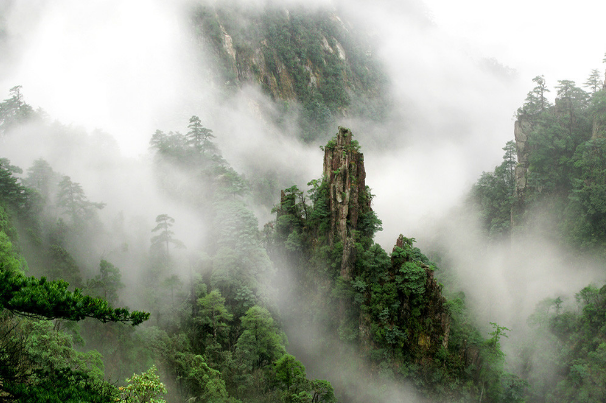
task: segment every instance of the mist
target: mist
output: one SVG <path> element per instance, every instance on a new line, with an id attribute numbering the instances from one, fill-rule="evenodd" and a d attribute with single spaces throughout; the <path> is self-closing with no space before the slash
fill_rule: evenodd
<path id="1" fill-rule="evenodd" d="M 82 184 L 90 200 L 108 204 L 99 216 L 106 227 L 122 216 L 126 227 L 123 237 L 104 239 L 94 254 L 108 257 L 126 239 L 137 252 L 146 251 L 156 215 L 166 213 L 175 218 L 174 231 L 190 251 L 207 242 L 208 227 L 197 210 L 157 189 L 148 142 L 155 130 L 186 133 L 188 119 L 195 114 L 213 133 L 224 158 L 239 172 L 249 178 L 258 173 L 277 173 L 282 189 L 294 184 L 305 190 L 308 181 L 321 176 L 323 138 L 309 144 L 297 139 L 294 119 L 278 127 L 270 118 L 280 113 L 275 103 L 257 86 L 247 86 L 232 94 L 226 94 L 209 72 L 216 67 L 190 31 L 187 14 L 194 1 L 88 1 L 66 0 L 25 2 L 0 1 L 1 23 L 0 48 L 6 56 L 0 60 L 0 92 L 7 94 L 14 85 L 21 85 L 26 102 L 47 112 L 49 125 L 57 130 L 41 135 L 37 124 L 17 128 L 0 139 L 0 155 L 26 170 L 38 158 L 46 159 L 55 170 Z M 372 38 L 374 53 L 389 79 L 390 114 L 383 122 L 371 122 L 345 116 L 338 124 L 349 127 L 365 152 L 366 182 L 373 190 L 373 209 L 384 224 L 375 241 L 390 252 L 399 234 L 416 238 L 421 249 L 442 248 L 481 326 L 496 321 L 523 333 L 526 319 L 540 300 L 557 295 L 571 295 L 588 283 L 605 280 L 593 261 L 580 261 L 541 234 L 529 233 L 512 242 L 487 244 L 482 238 L 476 216 L 451 217 L 482 172 L 491 170 L 501 162 L 503 145 L 513 138 L 514 112 L 523 103 L 534 76 L 544 74 L 553 82 L 586 73 L 573 64 L 556 63 L 547 56 L 559 53 L 554 46 L 560 35 L 536 51 L 521 40 L 537 31 L 517 30 L 517 24 L 528 25 L 542 12 L 537 3 L 504 35 L 485 30 L 493 22 L 504 31 L 510 25 L 492 9 L 448 14 L 453 10 L 451 3 L 436 1 L 376 1 L 371 5 L 364 1 L 289 0 L 287 6 L 331 7 L 348 20 L 348 29 L 364 31 Z M 605 43 L 598 41 L 574 48 L 577 64 L 599 63 Z M 247 200 L 261 227 L 274 217 L 267 205 Z M 138 279 L 137 258 L 116 257 L 132 284 Z M 238 3 L 261 8 L 272 2 L 257 0 Z M 63 135 L 62 125 L 79 134 L 69 139 Z M 272 202 L 278 203 L 280 195 L 277 191 Z M 586 41 L 590 36 L 578 33 Z"/>
<path id="2" fill-rule="evenodd" d="M 137 2 L 96 2 L 85 5 L 68 1 L 40 2 L 39 12 L 30 17 L 28 7 L 15 3 L 7 7 L 7 40 L 11 56 L 4 63 L 0 86 L 6 92 L 14 85 L 22 85 L 27 102 L 43 109 L 53 118 L 65 124 L 75 124 L 88 130 L 101 129 L 115 138 L 121 155 L 130 158 L 146 155 L 150 135 L 156 130 L 183 130 L 189 116 L 196 114 L 214 132 L 225 157 L 238 170 L 246 174 L 249 169 L 264 164 L 305 186 L 306 180 L 319 176 L 321 155 L 316 148 L 324 143 L 305 145 L 264 120 L 260 106 L 271 104 L 255 87 L 246 89 L 233 98 L 225 98 L 205 74 L 212 66 L 192 43 L 184 18 L 188 3 Z M 371 8 L 355 3 L 336 5 L 353 22 L 371 33 L 378 51 L 375 55 L 386 69 L 394 102 L 391 118 L 380 125 L 344 120 L 364 147 L 368 161 L 368 182 L 376 195 L 374 207 L 384 222 L 385 231 L 377 240 L 386 247 L 402 232 L 413 233 L 419 229 L 418 218 L 441 214 L 456 203 L 483 170 L 490 170 L 500 159 L 500 149 L 512 135 L 512 114 L 523 98 L 527 86 L 514 71 L 445 35 L 428 17 L 429 11 L 419 1 L 396 5 L 383 1 Z M 324 1 L 315 5 L 332 6 Z"/>

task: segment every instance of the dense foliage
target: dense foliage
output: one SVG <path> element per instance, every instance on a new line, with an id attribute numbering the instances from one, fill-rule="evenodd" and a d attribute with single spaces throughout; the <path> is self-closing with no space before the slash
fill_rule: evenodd
<path id="1" fill-rule="evenodd" d="M 536 84 L 517 114 L 516 142 L 507 142 L 503 163 L 491 173 L 483 173 L 471 192 L 469 200 L 480 212 L 483 228 L 493 240 L 524 234 L 540 235 L 575 253 L 593 257 L 602 266 L 606 248 L 605 202 L 606 198 L 606 134 L 604 130 L 606 90 L 598 71 L 594 69 L 585 84 L 586 92 L 570 80 L 558 80 L 554 104 L 547 98 L 548 88 L 542 76 L 532 79 Z M 520 376 L 527 384 L 521 395 L 528 402 L 597 402 L 603 400 L 606 386 L 603 369 L 606 365 L 604 351 L 604 288 L 599 288 L 592 284 L 579 291 L 572 302 L 570 296 L 562 295 L 542 301 L 528 319 L 531 330 L 526 343 L 518 348 L 517 368 Z M 514 146 L 517 153 L 517 162 L 513 156 Z"/>
<path id="2" fill-rule="evenodd" d="M 477 206 L 482 216 L 484 227 L 490 237 L 509 235 L 513 224 L 519 227 L 543 228 L 562 242 L 589 252 L 603 253 L 606 240 L 604 213 L 604 162 L 603 153 L 605 145 L 602 122 L 606 117 L 604 105 L 606 94 L 601 85 L 595 83 L 596 78 L 594 72 L 585 85 L 592 92 L 586 92 L 570 80 L 560 80 L 557 85 L 555 103 L 551 103 L 547 98 L 548 89 L 544 79 L 539 76 L 533 80 L 537 85 L 528 95 L 525 103 L 518 111 L 519 138 L 514 142 L 507 142 L 503 163 L 492 172 L 484 173 L 473 189 L 470 200 Z M 555 220 L 560 224 L 555 227 L 549 223 Z"/>
<path id="3" fill-rule="evenodd" d="M 326 381 L 308 381 L 302 363 L 286 353 L 286 337 L 274 318 L 276 310 L 268 298 L 275 292 L 270 285 L 274 270 L 261 241 L 257 220 L 248 208 L 246 201 L 249 194 L 247 181 L 224 160 L 212 139 L 212 131 L 203 127 L 198 117 L 190 118 L 187 134 L 155 132 L 151 140 L 160 185 L 171 195 L 194 206 L 200 213 L 201 223 L 210 223 L 207 235 L 211 242 L 201 246 L 201 258 L 192 261 L 198 274 L 192 281 L 189 296 L 181 294 L 173 304 L 177 318 L 160 325 L 152 336 L 152 343 L 164 366 L 177 375 L 177 383 L 182 396 L 201 401 L 304 401 L 328 402 L 333 401 L 332 387 Z M 157 283 L 167 276 L 177 263 L 169 258 L 168 247 L 173 240 L 168 230 L 174 221 L 171 217 L 158 216 L 155 231 L 166 231 L 152 238 L 152 250 L 157 241 L 161 253 L 155 257 L 164 267 L 163 271 L 152 273 Z M 288 377 L 292 367 L 298 371 L 291 382 Z M 184 175 L 188 178 L 187 183 L 178 181 Z"/>
<path id="4" fill-rule="evenodd" d="M 173 229 L 176 220 L 167 213 L 156 215 L 154 227 L 148 229 L 148 248 L 141 260 L 139 284 L 145 285 L 128 299 L 150 308 L 152 321 L 139 330 L 123 323 L 139 324 L 151 317 L 148 313 L 111 308 L 125 298 L 122 271 L 102 254 L 96 268 L 88 265 L 89 256 L 98 252 L 95 243 L 103 232 L 96 212 L 106 204 L 89 201 L 82 186 L 67 176 L 56 173 L 45 160 L 36 160 L 25 176 L 22 170 L 5 159 L 0 160 L 0 300 L 3 324 L 0 345 L 0 373 L 2 398 L 20 401 L 138 402 L 163 401 L 160 395 L 167 394 L 168 401 L 269 401 L 330 402 L 335 400 L 332 386 L 327 381 L 306 379 L 304 366 L 286 351 L 287 339 L 276 319 L 276 308 L 270 302 L 273 267 L 262 245 L 256 219 L 247 206 L 248 185 L 245 179 L 229 166 L 212 140 L 214 136 L 195 115 L 190 120 L 187 134 L 155 132 L 150 142 L 155 158 L 158 183 L 167 194 L 198 209 L 201 226 L 208 226 L 210 242 L 188 251 Z M 122 235 L 114 230 L 110 245 L 117 245 L 115 256 L 128 253 L 128 244 L 119 242 Z M 26 277 L 28 269 L 44 277 Z M 182 276 L 185 266 L 190 270 L 189 280 Z M 124 385 L 118 388 L 107 380 Z M 86 339 L 86 352 L 81 354 Z"/>
<path id="5" fill-rule="evenodd" d="M 10 194 L 0 200 L 0 390 L 3 400 L 30 402 L 105 402 L 117 393 L 116 388 L 103 380 L 101 358 L 97 352 L 82 353 L 75 350 L 72 334 L 58 331 L 61 321 L 79 321 L 88 317 L 104 322 L 131 322 L 136 326 L 149 318 L 149 313 L 132 311 L 122 308 L 115 309 L 104 299 L 91 297 L 83 294 L 81 290 L 68 291 L 68 282 L 61 280 L 49 281 L 45 278 L 26 277 L 27 264 L 18 251 L 17 244 L 18 238 L 8 212 L 19 213 L 22 206 L 12 204 Z M 14 178 L 6 176 L 13 189 L 20 186 Z M 76 322 L 65 322 L 70 325 Z"/>

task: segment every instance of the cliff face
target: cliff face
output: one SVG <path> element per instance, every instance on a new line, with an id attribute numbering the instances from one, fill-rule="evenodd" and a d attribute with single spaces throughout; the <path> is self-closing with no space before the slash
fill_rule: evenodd
<path id="1" fill-rule="evenodd" d="M 283 311 L 291 324 L 292 346 L 296 346 L 301 334 L 314 338 L 309 329 L 316 329 L 323 348 L 316 351 L 306 351 L 310 358 L 304 365 L 314 365 L 324 360 L 327 353 L 334 358 L 335 367 L 327 370 L 332 374 L 348 373 L 354 364 L 366 379 L 380 379 L 390 373 L 390 382 L 413 381 L 423 390 L 443 390 L 445 379 L 466 389 L 475 383 L 481 366 L 479 353 L 484 347 L 474 336 L 468 346 L 465 340 L 477 332 L 466 321 L 464 314 L 464 296 L 457 297 L 448 304 L 442 293 L 442 287 L 434 276 L 434 266 L 414 244 L 414 239 L 400 235 L 390 254 L 372 240 L 381 223 L 371 208 L 371 195 L 367 187 L 364 157 L 350 130 L 340 127 L 338 133 L 324 148 L 323 176 L 321 180 L 312 180 L 307 196 L 295 186 L 284 190 L 278 207 L 274 237 L 268 237 L 267 243 L 276 249 L 271 253 L 277 268 L 291 268 L 282 272 L 288 279 L 287 301 Z M 343 401 L 377 401 L 377 398 L 363 396 L 365 392 L 349 384 L 336 387 L 351 399 Z M 455 396 L 460 396 L 457 387 L 444 393 L 454 398 L 437 401 L 456 401 Z M 310 345 L 308 340 L 299 340 L 298 347 L 304 350 Z M 359 361 L 351 356 L 352 350 L 358 355 Z M 323 364 L 319 370 L 328 369 Z M 451 312 L 450 305 L 457 309 Z"/>
<path id="2" fill-rule="evenodd" d="M 378 75 L 377 67 L 372 61 L 372 46 L 368 40 L 359 35 L 352 35 L 353 27 L 345 23 L 335 11 L 327 8 L 310 11 L 300 7 L 287 8 L 269 5 L 260 10 L 232 4 L 228 6 L 200 7 L 193 12 L 193 24 L 200 40 L 208 44 L 223 67 L 222 75 L 228 80 L 227 85 L 240 85 L 255 81 L 267 85 L 269 91 L 275 98 L 284 99 L 295 96 L 299 90 L 296 85 L 303 84 L 307 87 L 320 88 L 332 73 L 341 76 L 347 89 L 376 92 L 379 88 L 374 88 Z M 326 64 L 336 67 L 341 71 L 327 71 Z"/>
<path id="3" fill-rule="evenodd" d="M 247 85 L 258 85 L 284 108 L 283 113 L 287 113 L 295 105 L 300 117 L 303 135 L 313 137 L 310 133 L 317 131 L 325 131 L 334 125 L 335 117 L 353 114 L 376 120 L 381 119 L 389 106 L 384 96 L 387 82 L 378 63 L 373 60 L 373 52 L 370 38 L 347 23 L 332 9 L 320 7 L 314 10 L 307 10 L 303 7 L 287 8 L 269 4 L 260 9 L 231 3 L 225 6 L 199 7 L 193 12 L 192 23 L 199 46 L 214 62 L 214 68 L 208 73 L 215 85 L 228 91 L 234 91 Z"/>
<path id="4" fill-rule="evenodd" d="M 366 175 L 363 156 L 349 129 L 340 127 L 336 137 L 325 146 L 323 178 L 327 187 L 330 225 L 327 237 L 329 245 L 334 248 L 339 244 L 343 246 L 339 276 L 343 280 L 349 282 L 354 280 L 368 283 L 364 293 L 364 302 L 359 312 L 357 329 L 361 351 L 365 354 L 377 348 L 384 348 L 384 343 L 401 346 L 407 354 L 421 360 L 435 354 L 441 347 L 448 348 L 450 319 L 440 287 L 434 277 L 432 268 L 421 260 L 421 254 L 413 245 L 413 241 L 400 235 L 386 266 L 368 270 L 369 263 L 364 246 L 372 248 L 372 243 L 364 243 L 360 229 L 360 219 L 372 212 L 370 195 L 365 183 Z M 377 301 L 394 300 L 393 307 L 383 306 L 377 316 Z M 340 322 L 345 321 L 347 308 L 341 300 L 339 310 Z M 381 334 L 389 334 L 385 339 Z"/>
<path id="5" fill-rule="evenodd" d="M 366 193 L 364 160 L 356 145 L 352 143 L 352 134 L 350 130 L 340 127 L 335 142 L 328 144 L 325 148 L 323 175 L 328 184 L 329 190 L 328 204 L 330 212 L 330 231 L 328 235 L 329 245 L 333 246 L 335 242 L 341 242 L 343 246 L 343 251 L 340 275 L 346 279 L 350 279 L 355 261 L 355 245 L 354 232 L 358 226 L 358 216 L 370 210 L 370 197 Z"/>
<path id="6" fill-rule="evenodd" d="M 401 332 L 406 334 L 402 346 L 411 351 L 415 356 L 420 357 L 434 354 L 441 346 L 448 347 L 450 319 L 440 287 L 434 278 L 432 267 L 414 259 L 412 241 L 400 236 L 397 241 L 391 256 L 391 266 L 385 268 L 386 274 L 377 279 L 383 289 L 393 289 L 394 293 L 389 297 L 398 300 L 398 310 L 392 314 L 392 320 L 385 324 L 386 331 Z M 371 197 L 366 188 L 364 158 L 356 142 L 352 140 L 352 134 L 350 130 L 340 127 L 336 137 L 325 148 L 323 175 L 328 191 L 328 207 L 330 214 L 330 228 L 327 238 L 331 248 L 340 243 L 343 248 L 339 276 L 347 282 L 355 278 L 374 278 L 376 273 L 363 272 L 365 264 L 360 264 L 360 247 L 359 218 L 371 212 Z M 368 314 L 374 299 L 383 298 L 381 290 L 373 289 L 373 284 L 369 284 L 365 294 L 366 304 L 369 309 L 362 309 L 359 314 L 358 325 L 359 340 L 362 351 L 369 352 L 378 347 L 372 330 L 376 325 L 376 318 Z M 342 321 L 345 307 L 341 306 L 339 310 Z M 411 326 L 414 322 L 421 325 Z"/>
<path id="7" fill-rule="evenodd" d="M 310 257 L 301 264 L 299 275 L 304 278 L 309 275 L 305 289 L 317 289 L 321 299 L 332 305 L 323 309 L 333 312 L 332 322 L 338 325 L 338 334 L 347 341 L 356 340 L 361 355 L 368 359 L 373 351 L 381 350 L 392 351 L 393 356 L 418 362 L 430 362 L 441 348 L 448 348 L 450 329 L 450 317 L 440 286 L 434 278 L 433 269 L 427 259 L 413 244 L 413 240 L 400 236 L 390 257 L 380 246 L 373 243 L 372 237 L 381 224 L 371 208 L 371 196 L 365 182 L 366 174 L 363 155 L 350 130 L 340 127 L 336 137 L 325 146 L 322 185 L 317 188 L 313 206 L 306 206 L 299 190 L 294 187 L 283 192 L 277 219 L 278 232 L 292 258 L 298 260 L 308 252 Z M 301 254 L 296 242 L 304 238 L 308 251 Z M 373 363 L 371 372 L 380 371 Z"/>
<path id="8" fill-rule="evenodd" d="M 527 174 L 529 166 L 529 159 L 530 151 L 528 143 L 528 139 L 529 135 L 532 130 L 532 123 L 527 119 L 521 116 L 515 123 L 514 130 L 514 136 L 516 144 L 517 157 L 518 163 L 515 168 L 515 174 L 516 200 L 512 208 L 511 215 L 511 227 L 513 228 L 517 223 L 517 218 L 523 213 L 523 209 L 527 185 Z"/>
<path id="9" fill-rule="evenodd" d="M 599 138 L 606 138 L 606 112 L 604 104 L 600 102 L 601 103 L 597 103 L 594 113 L 593 120 L 592 135 L 591 139 L 593 140 Z M 602 93 L 606 92 L 606 77 L 601 90 Z"/>

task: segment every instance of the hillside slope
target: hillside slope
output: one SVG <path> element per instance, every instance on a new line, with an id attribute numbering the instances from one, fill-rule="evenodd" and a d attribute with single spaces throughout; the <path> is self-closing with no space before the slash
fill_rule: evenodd
<path id="1" fill-rule="evenodd" d="M 281 119 L 294 112 L 298 117 L 300 136 L 307 141 L 326 135 L 337 119 L 347 116 L 361 117 L 373 120 L 379 120 L 384 117 L 388 110 L 387 80 L 380 66 L 373 57 L 373 43 L 369 36 L 345 20 L 333 10 L 326 8 L 311 10 L 301 7 L 286 8 L 268 4 L 261 10 L 240 5 L 231 4 L 227 6 L 200 6 L 193 11 L 192 26 L 201 49 L 211 55 L 216 69 L 209 72 L 218 86 L 224 88 L 227 94 L 247 85 L 258 85 L 274 100 L 281 110 Z"/>

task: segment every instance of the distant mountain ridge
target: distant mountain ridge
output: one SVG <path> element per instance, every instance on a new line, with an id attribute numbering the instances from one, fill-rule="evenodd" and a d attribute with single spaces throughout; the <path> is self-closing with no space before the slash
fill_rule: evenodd
<path id="1" fill-rule="evenodd" d="M 312 11 L 300 7 L 288 8 L 269 5 L 261 10 L 231 5 L 227 6 L 200 6 L 192 12 L 192 26 L 199 44 L 211 56 L 215 69 L 212 73 L 212 79 L 228 93 L 235 91 L 248 84 L 258 85 L 275 101 L 282 106 L 282 113 L 299 112 L 298 124 L 301 130 L 301 137 L 309 141 L 329 132 L 337 119 L 347 116 L 361 117 L 377 121 L 385 116 L 389 103 L 386 94 L 387 79 L 380 65 L 373 57 L 372 41 L 333 10 L 325 8 Z"/>

